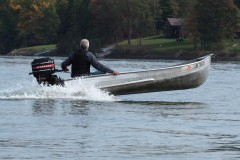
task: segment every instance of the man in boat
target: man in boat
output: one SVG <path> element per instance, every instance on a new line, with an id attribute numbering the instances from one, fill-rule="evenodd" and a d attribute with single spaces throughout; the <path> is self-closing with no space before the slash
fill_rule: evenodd
<path id="1" fill-rule="evenodd" d="M 111 69 L 100 63 L 94 55 L 93 53 L 88 51 L 89 47 L 89 41 L 86 39 L 82 39 L 80 43 L 80 49 L 77 50 L 72 54 L 64 61 L 63 61 L 61 65 L 63 71 L 65 71 L 66 72 L 70 70 L 66 67 L 72 64 L 71 75 L 72 78 L 82 76 L 87 76 L 91 75 L 90 70 L 90 68 L 91 64 L 94 68 L 103 73 L 111 73 L 114 75 L 118 75 L 119 73 L 120 72 Z"/>

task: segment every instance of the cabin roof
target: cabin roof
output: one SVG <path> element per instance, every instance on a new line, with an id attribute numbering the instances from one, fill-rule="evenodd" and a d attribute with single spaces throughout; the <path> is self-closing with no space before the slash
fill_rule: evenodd
<path id="1" fill-rule="evenodd" d="M 171 26 L 182 26 L 183 24 L 183 19 L 181 18 L 167 18 L 167 20 Z"/>

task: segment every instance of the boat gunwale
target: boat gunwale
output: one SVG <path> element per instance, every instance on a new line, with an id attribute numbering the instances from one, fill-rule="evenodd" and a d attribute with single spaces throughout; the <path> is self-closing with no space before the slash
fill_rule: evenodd
<path id="1" fill-rule="evenodd" d="M 150 69 L 134 71 L 124 72 L 122 72 L 118 75 L 113 75 L 108 73 L 108 74 L 93 75 L 89 76 L 84 76 L 76 78 L 66 79 L 63 81 L 69 81 L 79 79 L 83 79 L 94 78 L 110 76 L 119 76 L 129 74 L 136 73 L 140 73 L 152 71 L 166 70 L 169 69 L 180 68 L 188 65 L 192 65 L 198 63 L 199 63 L 206 60 L 206 58 L 210 57 L 214 54 L 210 54 L 203 56 L 187 62 L 183 64 L 179 64 L 167 67 L 161 68 Z"/>
<path id="2" fill-rule="evenodd" d="M 200 57 L 191 61 L 185 62 L 187 63 L 172 66 L 161 68 L 150 69 L 144 70 L 133 71 L 125 72 L 121 72 L 119 75 L 131 73 L 134 73 L 145 72 L 159 70 L 171 69 L 174 68 L 183 67 L 187 65 L 191 65 L 197 63 L 198 63 L 205 60 L 207 58 L 212 56 L 214 54 L 210 54 L 202 57 Z M 87 76 L 83 78 L 99 77 L 104 76 L 108 76 L 112 74 L 102 74 L 101 75 L 97 75 Z"/>

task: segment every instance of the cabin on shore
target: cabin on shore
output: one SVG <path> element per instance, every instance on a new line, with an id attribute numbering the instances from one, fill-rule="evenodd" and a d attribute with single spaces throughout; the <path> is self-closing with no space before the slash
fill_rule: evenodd
<path id="1" fill-rule="evenodd" d="M 164 25 L 164 29 L 163 33 L 166 38 L 176 38 L 177 41 L 182 41 L 184 37 L 183 28 L 184 20 L 181 18 L 167 18 L 167 19 Z"/>

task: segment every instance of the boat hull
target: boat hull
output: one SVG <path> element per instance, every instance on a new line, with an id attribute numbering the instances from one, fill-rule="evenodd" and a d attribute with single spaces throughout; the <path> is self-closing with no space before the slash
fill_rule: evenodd
<path id="1" fill-rule="evenodd" d="M 195 88 L 203 84 L 207 79 L 209 73 L 211 61 L 211 55 L 207 55 L 209 56 L 202 57 L 184 64 L 165 68 L 163 68 L 133 72 L 122 73 L 116 76 L 109 74 L 97 76 L 85 77 L 82 80 L 92 84 L 99 88 L 107 91 L 115 95 L 121 95 L 142 93 L 157 92 L 164 91 L 179 90 L 186 89 Z"/>

